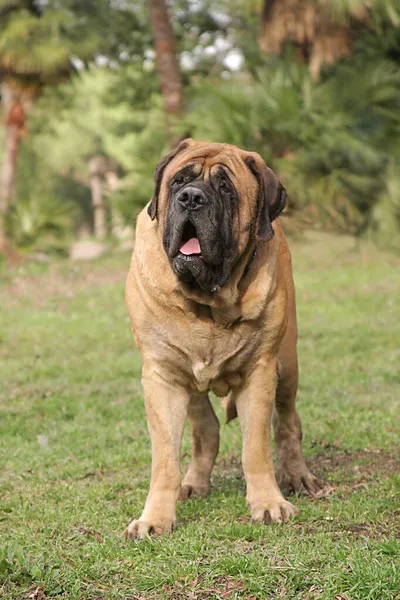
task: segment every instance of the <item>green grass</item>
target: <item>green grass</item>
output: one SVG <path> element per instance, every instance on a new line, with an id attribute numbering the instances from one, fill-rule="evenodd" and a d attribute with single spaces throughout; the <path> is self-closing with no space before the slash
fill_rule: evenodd
<path id="1" fill-rule="evenodd" d="M 129 264 L 129 255 L 110 256 L 88 265 L 57 262 L 46 265 L 24 265 L 1 275 L 0 292 L 0 599 L 5 600 L 57 598 L 102 600 L 147 598 L 200 599 L 215 598 L 400 599 L 400 543 L 396 536 L 399 526 L 400 474 L 398 421 L 400 398 L 400 259 L 378 252 L 372 245 L 357 245 L 351 238 L 314 234 L 292 243 L 299 313 L 301 378 L 298 407 L 303 421 L 305 453 L 315 472 L 333 484 L 333 494 L 320 500 L 295 499 L 301 515 L 287 526 L 252 526 L 244 502 L 244 482 L 240 467 L 240 435 L 237 421 L 222 426 L 221 451 L 214 471 L 212 496 L 178 505 L 178 527 L 172 536 L 135 543 L 124 540 L 121 533 L 130 520 L 141 512 L 149 480 L 150 448 L 140 387 L 140 358 L 133 343 L 123 297 L 124 280 Z M 184 433 L 183 464 L 188 464 L 189 432 Z M 222 423 L 224 414 L 214 400 Z"/>

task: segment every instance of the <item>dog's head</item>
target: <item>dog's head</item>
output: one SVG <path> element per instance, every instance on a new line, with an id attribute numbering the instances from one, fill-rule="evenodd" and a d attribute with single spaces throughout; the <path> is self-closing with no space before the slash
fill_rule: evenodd
<path id="1" fill-rule="evenodd" d="M 269 241 L 274 235 L 271 223 L 283 210 L 286 200 L 286 192 L 271 169 L 266 166 L 259 154 L 244 151 L 232 145 L 202 142 L 186 139 L 172 152 L 161 160 L 155 171 L 155 188 L 153 197 L 148 207 L 148 214 L 152 220 L 157 219 L 165 251 L 179 280 L 191 286 L 198 286 L 203 290 L 212 292 L 219 289 L 227 282 L 234 266 L 252 244 Z"/>

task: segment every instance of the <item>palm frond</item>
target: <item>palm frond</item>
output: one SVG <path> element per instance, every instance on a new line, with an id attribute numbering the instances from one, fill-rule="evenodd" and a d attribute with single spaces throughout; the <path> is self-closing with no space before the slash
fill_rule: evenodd
<path id="1" fill-rule="evenodd" d="M 281 53 L 285 40 L 289 40 L 297 46 L 299 60 L 306 61 L 314 78 L 318 78 L 322 68 L 333 64 L 340 59 L 346 58 L 353 53 L 354 31 L 371 23 L 382 28 L 387 21 L 397 28 L 400 24 L 400 4 L 394 0 L 373 0 L 367 3 L 363 0 L 265 0 L 259 40 L 259 44 L 262 50 L 268 53 Z"/>
<path id="2" fill-rule="evenodd" d="M 56 254 L 67 254 L 71 229 L 75 211 L 74 206 L 70 203 L 61 203 L 54 198 L 33 195 L 29 198 L 20 198 L 18 203 L 13 206 L 8 218 L 8 227 L 9 233 L 18 248 Z"/>
<path id="3" fill-rule="evenodd" d="M 72 71 L 71 55 L 86 57 L 94 49 L 87 39 L 75 40 L 75 30 L 76 22 L 72 15 L 60 10 L 48 10 L 40 17 L 26 10 L 20 9 L 9 19 L 0 37 L 0 70 L 15 77 L 39 78 L 44 84 L 65 75 Z"/>

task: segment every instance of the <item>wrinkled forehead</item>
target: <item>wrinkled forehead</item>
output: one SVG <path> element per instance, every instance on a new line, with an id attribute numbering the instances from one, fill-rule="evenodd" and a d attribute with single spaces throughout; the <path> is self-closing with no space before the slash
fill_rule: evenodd
<path id="1" fill-rule="evenodd" d="M 180 170 L 190 165 L 197 177 L 201 175 L 207 180 L 218 173 L 222 168 L 227 174 L 234 184 L 239 187 L 247 181 L 247 184 L 256 183 L 247 166 L 244 161 L 245 157 L 250 153 L 245 152 L 234 146 L 227 144 L 197 142 L 191 145 L 176 156 L 167 167 L 165 175 L 168 179 Z"/>

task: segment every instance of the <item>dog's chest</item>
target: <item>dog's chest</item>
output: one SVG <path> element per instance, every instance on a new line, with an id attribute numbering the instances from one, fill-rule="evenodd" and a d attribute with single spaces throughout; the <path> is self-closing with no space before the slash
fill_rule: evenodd
<path id="1" fill-rule="evenodd" d="M 231 389 L 239 386 L 242 382 L 244 365 L 248 362 L 258 343 L 259 333 L 248 326 L 242 324 L 231 328 L 211 327 L 207 330 L 197 327 L 193 328 L 186 347 L 190 347 L 191 351 L 188 355 L 189 362 L 188 366 L 190 370 L 194 387 L 201 392 L 211 390 L 219 396 L 225 396 Z"/>

